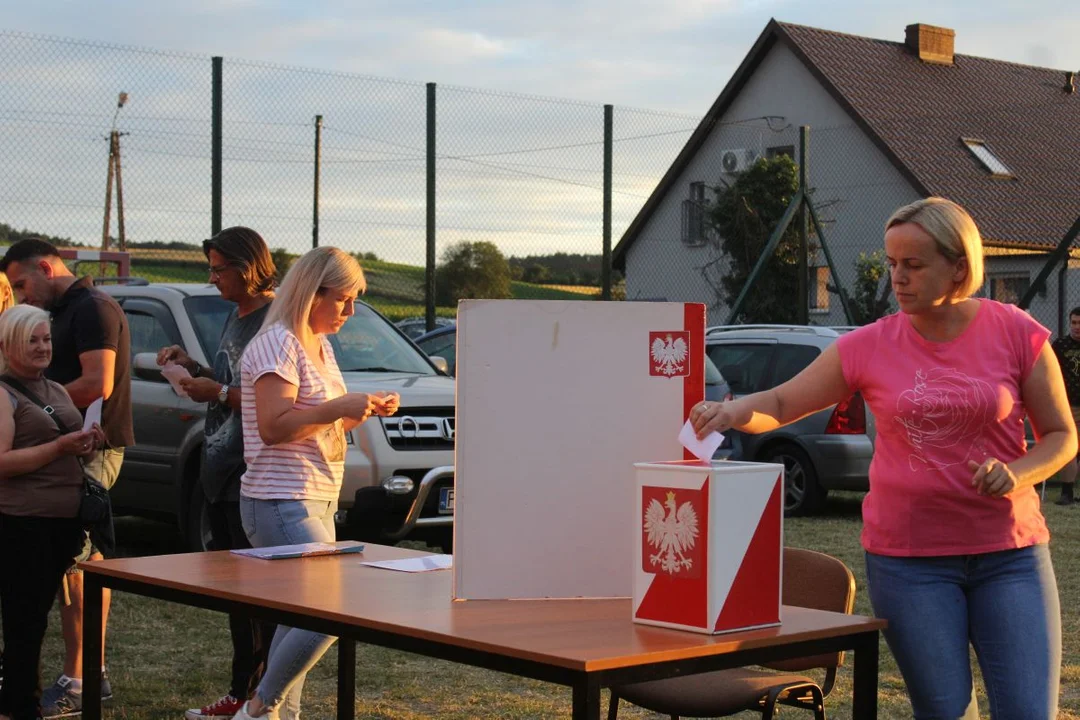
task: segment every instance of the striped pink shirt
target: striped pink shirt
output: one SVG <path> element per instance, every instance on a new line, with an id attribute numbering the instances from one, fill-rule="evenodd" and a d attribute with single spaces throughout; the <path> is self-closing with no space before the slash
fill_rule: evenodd
<path id="1" fill-rule="evenodd" d="M 345 394 L 345 384 L 328 339 L 322 338 L 323 355 L 330 377 L 325 378 L 308 356 L 297 336 L 279 323 L 260 332 L 247 346 L 241 360 L 242 418 L 244 453 L 247 469 L 241 480 L 241 494 L 256 499 L 295 499 L 331 501 L 337 499 L 344 475 L 345 439 L 343 426 L 340 420 L 316 434 L 300 440 L 269 446 L 264 444 L 258 430 L 255 403 L 255 382 L 264 375 L 272 372 L 297 388 L 296 409 L 310 408 Z"/>

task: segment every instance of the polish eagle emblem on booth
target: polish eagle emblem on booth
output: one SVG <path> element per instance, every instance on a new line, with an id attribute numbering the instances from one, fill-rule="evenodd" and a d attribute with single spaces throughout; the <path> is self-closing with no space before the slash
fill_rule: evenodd
<path id="1" fill-rule="evenodd" d="M 644 514 L 643 531 L 647 552 L 643 554 L 643 569 L 654 572 L 658 571 L 671 575 L 683 577 L 699 574 L 701 568 L 695 567 L 693 552 L 699 532 L 698 515 L 690 501 L 677 503 L 675 492 L 668 490 L 663 505 L 655 496 L 648 501 Z"/>
<path id="2" fill-rule="evenodd" d="M 689 332 L 681 331 L 670 331 L 668 332 L 650 332 L 650 375 L 668 377 L 689 376 Z"/>

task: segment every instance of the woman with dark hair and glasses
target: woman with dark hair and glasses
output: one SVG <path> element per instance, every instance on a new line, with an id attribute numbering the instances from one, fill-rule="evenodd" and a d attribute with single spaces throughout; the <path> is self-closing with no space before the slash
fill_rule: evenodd
<path id="1" fill-rule="evenodd" d="M 250 545 L 242 526 L 239 508 L 240 479 L 246 470 L 242 437 L 239 363 L 245 348 L 262 326 L 274 296 L 276 269 L 266 243 L 256 231 L 245 227 L 230 227 L 204 242 L 203 249 L 209 264 L 209 282 L 217 288 L 222 298 L 236 303 L 236 307 L 226 320 L 212 368 L 201 367 L 179 346 L 164 347 L 158 354 L 159 365 L 171 362 L 185 366 L 193 378 L 182 380 L 182 386 L 192 400 L 207 403 L 204 450 L 200 481 L 210 521 L 210 550 L 247 549 Z M 228 692 L 218 699 L 202 707 L 185 711 L 186 720 L 230 720 L 257 686 L 265 666 L 274 628 L 272 624 L 257 623 L 245 616 L 231 615 L 229 620 L 233 646 L 231 682 Z"/>

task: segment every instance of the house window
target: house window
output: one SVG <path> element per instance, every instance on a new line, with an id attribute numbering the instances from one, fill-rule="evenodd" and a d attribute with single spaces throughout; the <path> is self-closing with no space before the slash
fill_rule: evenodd
<path id="1" fill-rule="evenodd" d="M 813 312 L 823 313 L 828 312 L 830 295 L 828 288 L 831 278 L 830 270 L 828 266 L 811 268 L 809 295 L 809 309 Z"/>
<path id="2" fill-rule="evenodd" d="M 972 138 L 961 138 L 961 140 L 968 149 L 993 176 L 997 178 L 1012 178 L 1014 175 L 1010 169 L 993 153 L 983 140 Z"/>
<path id="3" fill-rule="evenodd" d="M 1008 274 L 993 274 L 988 277 L 989 289 L 989 295 L 991 299 L 1006 303 L 1018 303 L 1028 290 L 1030 286 L 1030 279 L 1027 273 L 1010 273 Z"/>
<path id="4" fill-rule="evenodd" d="M 707 211 L 708 203 L 706 199 L 704 181 L 690 182 L 690 189 L 689 198 L 682 202 L 681 237 L 682 243 L 689 246 L 699 246 L 705 244 L 707 237 Z"/>
<path id="5" fill-rule="evenodd" d="M 777 146 L 766 148 L 766 156 L 768 159 L 772 159 L 778 156 L 785 156 L 793 160 L 795 159 L 795 150 L 794 145 L 786 145 L 782 146 Z"/>

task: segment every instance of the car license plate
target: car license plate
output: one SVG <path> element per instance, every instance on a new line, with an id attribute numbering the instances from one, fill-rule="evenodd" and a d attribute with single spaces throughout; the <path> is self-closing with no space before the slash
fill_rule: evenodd
<path id="1" fill-rule="evenodd" d="M 454 487 L 442 487 L 440 491 L 438 510 L 439 514 L 454 514 Z"/>

